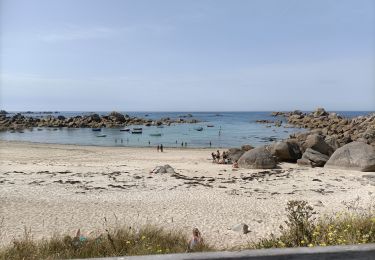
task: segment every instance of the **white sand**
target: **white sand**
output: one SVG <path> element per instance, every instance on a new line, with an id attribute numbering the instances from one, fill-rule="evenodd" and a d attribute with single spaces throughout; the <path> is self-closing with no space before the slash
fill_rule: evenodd
<path id="1" fill-rule="evenodd" d="M 189 235 L 193 227 L 198 227 L 207 242 L 219 248 L 245 245 L 249 241 L 253 241 L 265 236 L 278 228 L 285 218 L 285 207 L 288 200 L 298 199 L 310 202 L 321 213 L 330 213 L 346 209 L 345 203 L 351 202 L 360 196 L 360 205 L 367 207 L 374 201 L 375 183 L 362 175 L 375 175 L 375 174 L 350 171 L 302 168 L 292 164 L 281 164 L 281 171 L 270 170 L 268 174 L 258 174 L 262 177 L 244 180 L 240 177 L 248 177 L 263 170 L 245 170 L 233 171 L 230 165 L 213 164 L 210 159 L 211 150 L 203 149 L 165 149 L 165 153 L 159 153 L 153 148 L 124 148 L 79 146 L 0 141 L 0 244 L 5 245 L 15 238 L 23 236 L 24 227 L 31 229 L 32 236 L 37 239 L 55 234 L 74 234 L 77 228 L 81 228 L 85 235 L 95 232 L 103 231 L 104 227 L 129 226 L 137 226 L 149 223 L 171 229 L 181 230 Z M 176 179 L 169 174 L 157 175 L 149 173 L 155 166 L 169 164 L 180 174 L 197 180 Z M 251 232 L 245 235 L 227 229 L 240 222 L 248 224 Z M 212 188 L 200 184 L 210 184 Z"/>

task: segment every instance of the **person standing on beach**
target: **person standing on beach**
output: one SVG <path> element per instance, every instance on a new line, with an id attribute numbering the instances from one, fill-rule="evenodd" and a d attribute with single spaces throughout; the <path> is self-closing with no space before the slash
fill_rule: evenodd
<path id="1" fill-rule="evenodd" d="M 159 152 L 160 148 L 159 144 L 158 146 L 157 144 L 157 152 Z"/>
<path id="2" fill-rule="evenodd" d="M 216 156 L 214 152 L 212 152 L 211 155 L 213 160 L 212 162 L 213 164 L 216 160 Z"/>
<path id="3" fill-rule="evenodd" d="M 220 161 L 220 152 L 218 149 L 216 155 L 217 163 L 221 162 Z"/>
<path id="4" fill-rule="evenodd" d="M 212 146 L 212 142 L 210 140 L 209 145 L 211 148 Z"/>
<path id="5" fill-rule="evenodd" d="M 163 145 L 161 143 L 160 147 L 160 151 L 163 152 Z"/>
<path id="6" fill-rule="evenodd" d="M 183 141 L 181 144 L 181 147 L 183 147 Z"/>

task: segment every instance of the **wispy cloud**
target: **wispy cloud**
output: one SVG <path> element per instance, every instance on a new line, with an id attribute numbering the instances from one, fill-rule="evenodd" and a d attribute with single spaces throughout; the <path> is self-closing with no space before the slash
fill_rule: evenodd
<path id="1" fill-rule="evenodd" d="M 160 35 L 170 31 L 173 29 L 173 26 L 166 24 L 141 24 L 139 25 L 131 25 L 123 27 L 111 27 L 105 26 L 89 27 L 67 26 L 63 28 L 56 29 L 56 31 L 43 33 L 39 34 L 39 39 L 44 42 L 55 43 L 53 42 L 72 41 L 80 40 L 103 39 L 117 37 L 129 36 L 133 36 L 139 34 L 143 34 Z"/>
<path id="2" fill-rule="evenodd" d="M 54 32 L 45 33 L 39 35 L 41 40 L 47 42 L 71 41 L 78 40 L 83 40 L 103 38 L 107 38 L 112 36 L 116 34 L 116 30 L 112 28 L 106 27 L 79 28 L 77 27 L 69 27 L 61 30 L 61 29 Z"/>

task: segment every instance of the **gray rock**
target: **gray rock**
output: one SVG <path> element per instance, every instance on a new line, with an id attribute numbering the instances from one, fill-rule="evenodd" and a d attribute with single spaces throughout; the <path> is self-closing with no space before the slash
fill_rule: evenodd
<path id="1" fill-rule="evenodd" d="M 239 158 L 238 163 L 239 167 L 243 168 L 252 169 L 271 169 L 276 167 L 277 163 L 277 161 L 275 157 L 268 151 L 267 147 L 263 146 L 262 147 L 258 147 L 253 149 L 246 152 Z"/>
<path id="2" fill-rule="evenodd" d="M 159 173 L 161 174 L 168 173 L 172 174 L 175 173 L 174 168 L 169 165 L 168 164 L 163 166 L 158 166 L 152 171 L 150 172 L 153 173 Z"/>
<path id="3" fill-rule="evenodd" d="M 353 142 L 343 146 L 335 151 L 332 155 L 324 167 L 329 168 L 334 168 L 347 169 L 358 170 L 364 172 L 375 172 L 375 151 L 372 146 L 362 142 Z"/>
<path id="4" fill-rule="evenodd" d="M 312 134 L 308 136 L 303 144 L 303 148 L 305 149 L 310 148 L 321 153 L 330 156 L 333 152 L 335 150 L 324 141 L 324 137 L 320 135 L 316 134 Z"/>
<path id="5" fill-rule="evenodd" d="M 321 153 L 310 148 L 307 148 L 303 155 L 301 159 L 297 160 L 297 163 L 298 165 L 315 167 L 321 167 L 325 165 L 329 158 L 327 155 Z"/>
<path id="6" fill-rule="evenodd" d="M 276 158 L 280 161 L 295 162 L 299 159 L 300 159 L 302 155 L 301 151 L 297 142 L 290 140 L 286 140 L 288 141 L 281 141 L 276 143 L 272 145 L 270 150 L 272 155 L 278 157 Z"/>
<path id="7" fill-rule="evenodd" d="M 248 228 L 248 225 L 247 225 L 243 223 L 241 223 L 234 225 L 231 229 L 231 230 L 239 233 L 246 234 L 249 232 L 250 232 Z"/>
<path id="8" fill-rule="evenodd" d="M 234 162 L 239 160 L 239 159 L 245 152 L 244 150 L 237 148 L 230 148 L 228 151 L 228 157 Z"/>
<path id="9" fill-rule="evenodd" d="M 315 117 L 325 116 L 329 115 L 328 114 L 325 110 L 324 108 L 317 108 L 313 114 Z"/>

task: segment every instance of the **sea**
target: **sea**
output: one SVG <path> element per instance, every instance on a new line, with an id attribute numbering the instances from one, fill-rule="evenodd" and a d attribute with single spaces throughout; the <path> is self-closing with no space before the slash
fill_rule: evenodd
<path id="1" fill-rule="evenodd" d="M 139 127 L 143 128 L 142 134 L 133 134 L 129 132 L 120 131 L 120 128 L 102 128 L 100 132 L 92 131 L 92 128 L 50 128 L 50 127 L 26 129 L 22 131 L 6 131 L 0 132 L 0 140 L 17 141 L 23 141 L 41 143 L 82 145 L 128 147 L 154 147 L 161 144 L 165 147 L 186 148 L 220 148 L 239 147 L 246 144 L 249 144 L 255 147 L 270 143 L 287 138 L 291 133 L 306 131 L 306 129 L 296 128 L 287 125 L 284 117 L 275 117 L 271 116 L 271 111 L 253 112 L 149 112 L 131 112 L 119 111 L 119 112 L 133 116 L 151 119 L 170 118 L 180 118 L 190 114 L 201 122 L 193 124 L 173 124 L 159 128 L 155 126 L 137 126 L 129 125 L 128 128 Z M 100 115 L 107 115 L 111 112 L 95 111 L 97 112 L 72 111 L 68 112 L 54 112 L 52 115 L 56 117 L 60 115 L 67 117 L 96 113 Z M 344 117 L 349 118 L 374 113 L 371 111 L 332 111 Z M 283 121 L 280 128 L 271 123 L 267 124 L 255 122 L 258 120 L 279 120 Z M 20 112 L 26 116 L 39 117 L 50 116 L 42 112 L 25 113 Z M 11 112 L 6 116 L 11 116 L 19 111 Z M 204 129 L 201 131 L 196 131 L 200 127 Z M 161 136 L 154 136 L 159 133 Z"/>

